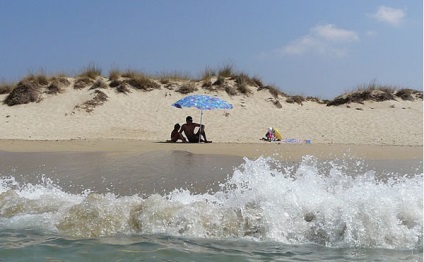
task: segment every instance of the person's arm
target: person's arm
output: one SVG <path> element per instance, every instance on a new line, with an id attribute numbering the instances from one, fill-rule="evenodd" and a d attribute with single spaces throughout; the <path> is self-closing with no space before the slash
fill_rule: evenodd
<path id="1" fill-rule="evenodd" d="M 182 133 L 185 129 L 185 124 L 183 124 L 180 129 L 179 132 L 181 135 Z"/>
<path id="2" fill-rule="evenodd" d="M 199 127 L 200 130 L 204 130 L 205 126 L 205 125 L 202 124 L 201 126 L 199 123 L 194 123 L 195 125 L 195 127 Z"/>

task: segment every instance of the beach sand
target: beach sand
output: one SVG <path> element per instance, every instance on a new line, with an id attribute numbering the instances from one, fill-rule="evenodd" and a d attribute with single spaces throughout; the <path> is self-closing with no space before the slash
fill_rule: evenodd
<path id="1" fill-rule="evenodd" d="M 355 103 L 336 106 L 328 106 L 316 102 L 306 101 L 301 104 L 287 102 L 287 98 L 282 96 L 275 97 L 266 89 L 259 90 L 252 87 L 249 95 L 240 94 L 231 96 L 224 91 L 210 91 L 201 88 L 201 83 L 195 83 L 199 90 L 190 94 L 206 94 L 219 97 L 234 105 L 232 110 L 219 110 L 203 111 L 202 123 L 206 125 L 207 138 L 215 142 L 224 143 L 258 143 L 269 127 L 276 127 L 282 134 L 283 138 L 290 139 L 309 140 L 314 144 L 394 145 L 403 146 L 423 146 L 423 112 L 422 99 L 417 98 L 413 101 L 399 99 L 380 102 L 367 101 L 361 104 Z M 138 140 L 159 142 L 168 140 L 175 123 L 183 124 L 187 115 L 191 115 L 195 122 L 200 122 L 200 111 L 196 109 L 179 109 L 170 105 L 187 95 L 174 91 L 183 83 L 176 83 L 174 87 L 163 87 L 150 91 L 144 91 L 133 89 L 128 94 L 118 93 L 115 88 L 100 89 L 107 95 L 107 101 L 87 112 L 82 105 L 95 97 L 95 91 L 88 86 L 82 89 L 74 89 L 72 85 L 75 79 L 70 78 L 71 85 L 64 88 L 62 93 L 56 94 L 43 93 L 39 102 L 10 106 L 0 104 L 0 139 L 27 140 L 65 140 L 104 139 Z M 4 100 L 7 95 L 0 95 L 0 101 Z M 108 85 L 108 79 L 100 78 Z"/>
<path id="2" fill-rule="evenodd" d="M 347 160 L 351 163 L 361 160 L 381 171 L 388 168 L 396 172 L 414 173 L 417 168 L 422 172 L 423 118 L 422 98 L 411 101 L 399 99 L 380 102 L 367 101 L 363 103 L 332 106 L 309 101 L 301 104 L 287 102 L 284 96 L 275 97 L 267 89 L 259 90 L 253 87 L 251 94 L 230 96 L 224 91 L 208 91 L 198 86 L 197 94 L 206 94 L 220 97 L 232 104 L 234 109 L 203 111 L 203 122 L 206 126 L 207 135 L 212 144 L 165 143 L 175 123 L 184 124 L 186 115 L 191 115 L 196 123 L 200 121 L 200 111 L 196 109 L 179 109 L 170 105 L 186 95 L 174 91 L 183 83 L 176 83 L 174 87 L 162 87 L 149 92 L 133 89 L 128 94 L 118 93 L 112 88 L 101 89 L 107 96 L 107 101 L 88 112 L 84 109 L 84 103 L 93 99 L 96 91 L 89 88 L 73 89 L 74 79 L 70 78 L 70 85 L 57 94 L 42 93 L 40 102 L 10 106 L 0 104 L 0 175 L 15 175 L 23 181 L 37 182 L 41 175 L 63 181 L 59 184 L 73 191 L 88 188 L 105 192 L 109 190 L 121 194 L 144 193 L 148 194 L 188 186 L 203 191 L 214 188 L 244 162 L 243 157 L 254 161 L 260 157 L 270 157 L 286 165 L 298 165 L 304 157 L 310 155 L 321 161 Z M 260 140 L 270 126 L 278 129 L 286 139 L 297 139 L 298 144 L 274 142 L 270 143 Z M 104 78 L 99 78 L 108 85 L 110 81 Z M 8 95 L 0 95 L 1 102 Z M 312 144 L 306 144 L 305 140 L 310 140 Z"/>

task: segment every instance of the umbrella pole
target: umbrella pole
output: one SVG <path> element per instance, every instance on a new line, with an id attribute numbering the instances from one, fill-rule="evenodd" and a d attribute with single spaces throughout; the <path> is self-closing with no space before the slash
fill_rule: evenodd
<path id="1" fill-rule="evenodd" d="M 202 124 L 202 117 L 203 113 L 201 109 L 200 111 L 201 111 L 200 117 L 200 121 L 199 134 L 199 142 L 198 140 L 199 144 L 201 140 L 201 132 L 200 132 L 202 129 L 201 130 L 202 126 L 201 128 Z"/>

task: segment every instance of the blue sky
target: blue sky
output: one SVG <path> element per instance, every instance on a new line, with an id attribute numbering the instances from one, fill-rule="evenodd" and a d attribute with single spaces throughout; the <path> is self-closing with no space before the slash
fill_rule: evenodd
<path id="1" fill-rule="evenodd" d="M 176 72 L 199 77 L 206 68 L 218 69 L 231 64 L 234 70 L 261 78 L 264 84 L 274 85 L 286 93 L 331 98 L 374 81 L 378 84 L 422 90 L 423 84 L 423 4 L 421 0 L 229 0 L 202 0 L 102 0 L 38 0 L 0 0 L 0 81 L 13 82 L 28 74 L 43 71 L 49 74 L 63 72 L 72 76 L 77 74 L 91 63 L 101 68 L 105 77 L 111 69 L 129 69 L 139 70 L 150 74 Z"/>

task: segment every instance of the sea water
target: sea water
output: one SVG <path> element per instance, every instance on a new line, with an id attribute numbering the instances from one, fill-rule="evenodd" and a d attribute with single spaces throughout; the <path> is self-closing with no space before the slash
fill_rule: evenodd
<path id="1" fill-rule="evenodd" d="M 178 188 L 162 193 L 118 194 L 114 192 L 96 192 L 86 187 L 80 193 L 71 192 L 43 173 L 37 182 L 27 182 L 14 171 L 0 175 L 0 261 L 423 261 L 423 180 L 422 167 L 405 174 L 400 173 L 378 172 L 367 167 L 360 161 L 351 161 L 347 164 L 339 161 L 320 162 L 314 156 L 304 156 L 301 162 L 292 164 L 280 162 L 272 157 L 262 157 L 252 160 L 246 158 L 213 189 L 200 193 L 188 188 Z M 200 172 L 209 173 L 208 168 Z"/>

